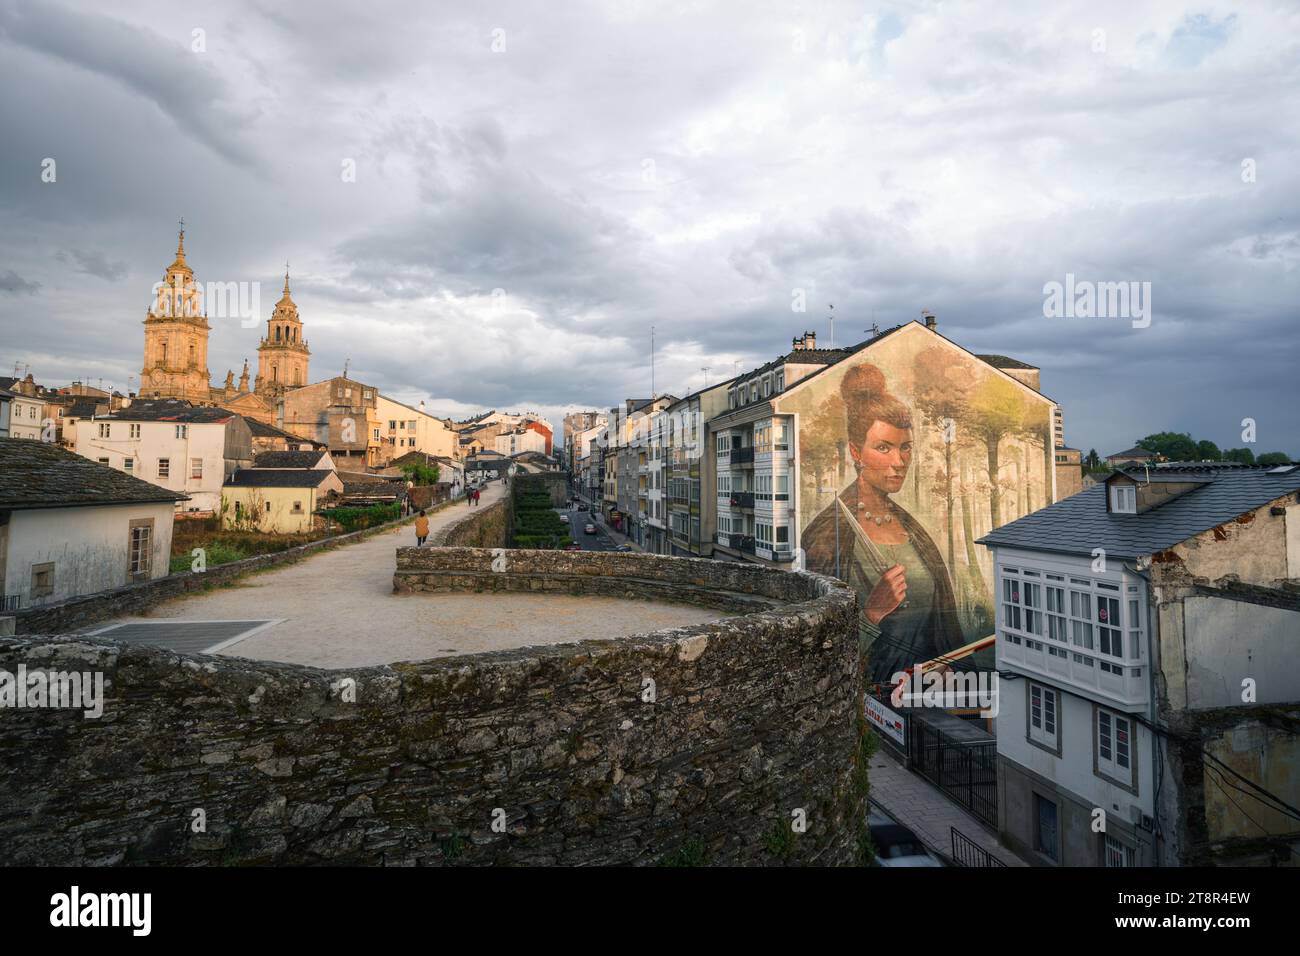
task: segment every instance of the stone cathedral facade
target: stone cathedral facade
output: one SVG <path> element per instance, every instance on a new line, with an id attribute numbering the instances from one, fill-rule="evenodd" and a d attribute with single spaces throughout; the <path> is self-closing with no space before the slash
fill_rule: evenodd
<path id="1" fill-rule="evenodd" d="M 268 424 L 275 424 L 277 404 L 285 391 L 308 384 L 310 353 L 297 307 L 291 296 L 287 268 L 282 296 L 276 304 L 257 350 L 257 375 L 251 388 L 247 359 L 237 385 L 233 371 L 228 371 L 222 386 L 212 386 L 207 361 L 208 340 L 211 329 L 200 288 L 186 259 L 182 226 L 174 262 L 167 267 L 145 320 L 144 358 L 139 390 L 141 398 L 176 398 L 203 405 L 216 405 Z"/>

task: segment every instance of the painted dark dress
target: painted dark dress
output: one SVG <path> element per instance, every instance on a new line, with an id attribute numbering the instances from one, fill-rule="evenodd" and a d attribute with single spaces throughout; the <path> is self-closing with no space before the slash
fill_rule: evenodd
<path id="1" fill-rule="evenodd" d="M 867 681 L 887 684 L 896 673 L 961 647 L 965 642 L 956 611 L 956 602 L 948 571 L 935 544 L 923 527 L 907 511 L 889 501 L 890 513 L 910 537 L 910 545 L 871 545 L 852 516 L 857 514 L 858 492 L 856 482 L 839 496 L 840 578 L 859 592 L 859 634 L 867 662 Z M 914 570 L 909 570 L 907 607 L 900 607 L 881 620 L 877 628 L 865 619 L 866 600 L 885 570 L 897 562 L 907 567 L 917 562 L 926 570 L 925 578 L 919 579 Z M 806 566 L 809 571 L 836 576 L 836 511 L 839 505 L 831 505 L 818 514 L 801 537 Z"/>

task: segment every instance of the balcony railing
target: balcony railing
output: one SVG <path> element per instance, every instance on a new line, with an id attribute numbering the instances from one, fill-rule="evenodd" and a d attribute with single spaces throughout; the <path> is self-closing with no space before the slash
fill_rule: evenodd
<path id="1" fill-rule="evenodd" d="M 744 508 L 754 508 L 754 495 L 752 492 L 742 491 L 740 492 L 732 492 L 730 496 L 730 503 L 731 507 Z"/>
<path id="2" fill-rule="evenodd" d="M 754 460 L 754 450 L 753 445 L 731 449 L 730 456 L 730 462 L 733 464 L 752 463 Z"/>
<path id="3" fill-rule="evenodd" d="M 755 554 L 755 539 L 751 536 L 736 534 L 730 534 L 722 532 L 716 532 L 714 538 L 715 542 L 719 545 L 736 549 L 751 554 Z"/>
<path id="4" fill-rule="evenodd" d="M 10 613 L 18 610 L 21 602 L 21 594 L 14 594 L 12 595 L 0 595 L 0 613 Z"/>

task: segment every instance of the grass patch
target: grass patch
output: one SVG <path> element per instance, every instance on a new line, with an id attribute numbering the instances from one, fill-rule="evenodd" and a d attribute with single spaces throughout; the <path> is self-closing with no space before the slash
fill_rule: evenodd
<path id="1" fill-rule="evenodd" d="M 706 850 L 703 840 L 697 837 L 691 837 L 669 855 L 663 859 L 660 866 L 669 867 L 701 867 L 707 865 Z"/>

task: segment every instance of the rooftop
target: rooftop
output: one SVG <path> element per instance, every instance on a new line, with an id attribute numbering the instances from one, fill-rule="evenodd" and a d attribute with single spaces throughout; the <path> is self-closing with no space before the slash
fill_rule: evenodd
<path id="1" fill-rule="evenodd" d="M 310 469 L 315 467 L 327 453 L 323 451 L 271 451 L 257 454 L 254 459 L 254 468 L 261 469 Z"/>
<path id="2" fill-rule="evenodd" d="M 309 488 L 317 487 L 326 479 L 334 473 L 328 470 L 311 470 L 303 468 L 286 468 L 282 469 L 263 468 L 259 469 L 242 469 L 224 483 L 224 487 L 264 487 Z"/>
<path id="3" fill-rule="evenodd" d="M 237 417 L 236 413 L 213 406 L 193 406 L 187 401 L 173 399 L 135 400 L 130 406 L 100 417 L 104 421 L 159 421 L 193 423 L 221 423 Z"/>
<path id="4" fill-rule="evenodd" d="M 1107 484 L 1100 483 L 994 530 L 978 540 L 980 544 L 1049 552 L 1088 555 L 1100 547 L 1113 557 L 1134 558 L 1159 552 L 1278 498 L 1300 490 L 1300 466 L 1245 466 L 1233 464 L 1196 463 L 1155 466 L 1151 471 L 1152 482 L 1196 482 L 1200 485 L 1150 510 L 1134 514 L 1111 513 L 1107 506 Z M 1136 469 L 1123 473 L 1140 481 L 1146 480 L 1143 471 Z"/>
<path id="5" fill-rule="evenodd" d="M 33 440 L 10 438 L 0 440 L 0 509 L 27 509 L 187 500 L 187 496 L 170 491 L 63 449 L 52 443 Z"/>

